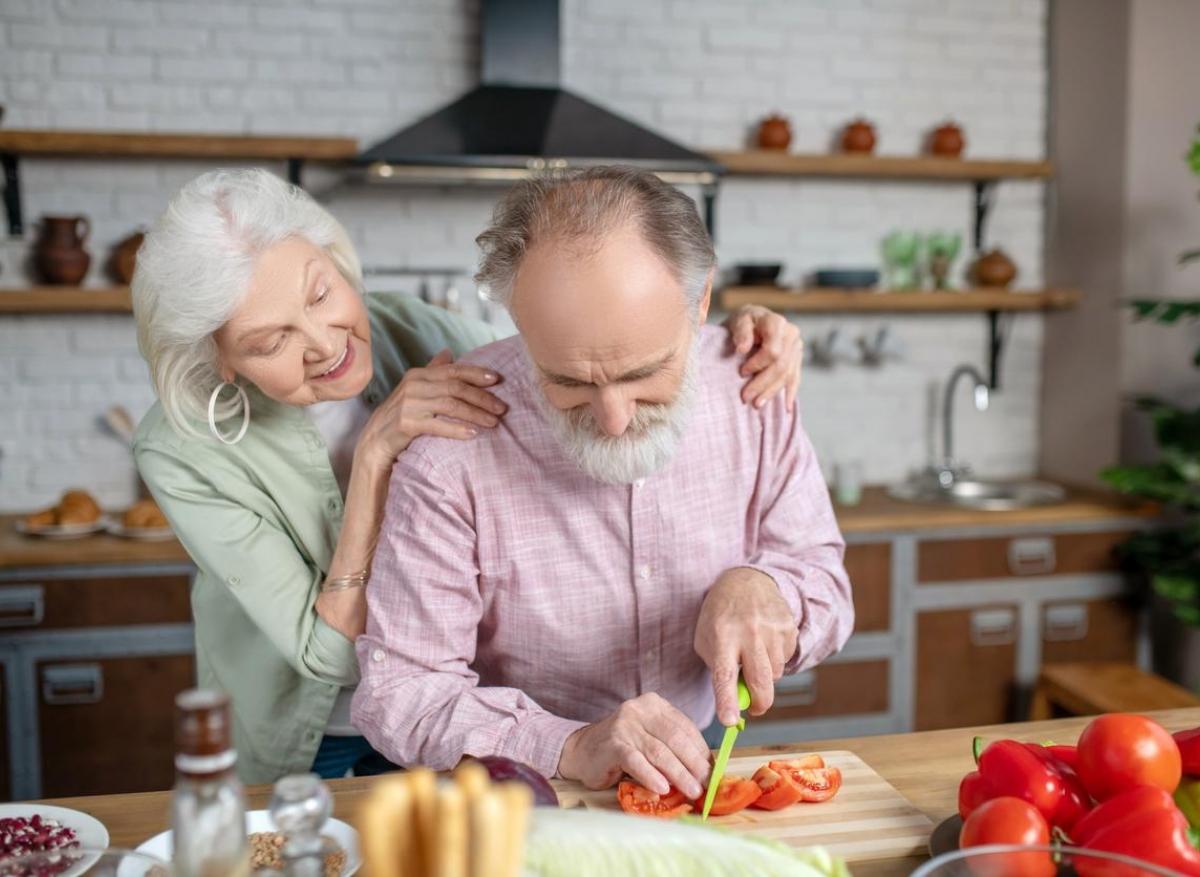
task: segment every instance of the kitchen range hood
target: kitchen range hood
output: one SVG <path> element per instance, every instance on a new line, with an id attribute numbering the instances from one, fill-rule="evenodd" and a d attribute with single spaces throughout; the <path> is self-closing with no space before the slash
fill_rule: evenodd
<path id="1" fill-rule="evenodd" d="M 481 0 L 481 84 L 454 102 L 362 152 L 355 160 L 370 182 L 455 183 L 510 181 L 549 171 L 617 163 L 641 167 L 654 172 L 669 182 L 698 184 L 711 190 L 723 168 L 709 157 L 685 148 L 560 87 L 560 49 L 559 0 Z"/>

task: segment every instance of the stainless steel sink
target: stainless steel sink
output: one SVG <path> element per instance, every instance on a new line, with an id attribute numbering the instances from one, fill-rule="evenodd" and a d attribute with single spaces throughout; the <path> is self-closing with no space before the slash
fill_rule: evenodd
<path id="1" fill-rule="evenodd" d="M 1065 492 L 1062 487 L 1051 483 L 1033 480 L 1015 481 L 988 480 L 968 478 L 954 480 L 944 486 L 933 478 L 919 478 L 890 487 L 888 491 L 893 498 L 913 502 L 959 506 L 987 510 L 1007 510 L 1055 504 L 1064 500 Z"/>

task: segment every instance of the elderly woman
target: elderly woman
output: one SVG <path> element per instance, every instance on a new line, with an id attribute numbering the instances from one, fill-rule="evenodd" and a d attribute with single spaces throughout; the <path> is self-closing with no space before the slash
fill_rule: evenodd
<path id="1" fill-rule="evenodd" d="M 149 233 L 138 255 L 133 294 L 138 337 L 159 400 L 138 426 L 134 452 L 140 473 L 198 568 L 192 595 L 199 682 L 232 693 L 240 775 L 251 783 L 311 769 L 326 777 L 370 771 L 379 758 L 349 721 L 349 703 L 359 676 L 353 641 L 364 629 L 366 583 L 393 461 L 418 434 L 435 434 L 465 440 L 497 424 L 506 407 L 486 389 L 504 377 L 453 361 L 453 357 L 496 338 L 491 328 L 424 304 L 409 295 L 363 295 L 361 265 L 341 225 L 308 195 L 263 170 L 208 172 L 182 188 Z M 743 401 L 757 405 L 783 389 L 792 395 L 799 377 L 800 344 L 796 330 L 769 310 L 745 309 L 730 319 L 733 340 L 746 359 Z"/>

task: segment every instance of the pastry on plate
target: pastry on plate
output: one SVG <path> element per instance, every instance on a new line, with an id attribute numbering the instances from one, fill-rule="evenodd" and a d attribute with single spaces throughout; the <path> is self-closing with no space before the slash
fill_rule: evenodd
<path id="1" fill-rule="evenodd" d="M 25 525 L 32 529 L 42 529 L 50 527 L 92 524 L 100 520 L 102 513 L 100 506 L 90 494 L 83 490 L 73 489 L 65 492 L 57 505 L 30 515 L 25 518 Z"/>
<path id="2" fill-rule="evenodd" d="M 58 507 L 58 524 L 63 525 L 88 524 L 94 523 L 102 517 L 102 511 L 98 503 L 90 494 L 83 490 L 73 489 L 64 493 Z"/>
<path id="3" fill-rule="evenodd" d="M 124 512 L 122 519 L 123 527 L 136 529 L 158 529 L 167 528 L 169 525 L 165 516 L 152 498 L 145 498 L 138 501 Z"/>

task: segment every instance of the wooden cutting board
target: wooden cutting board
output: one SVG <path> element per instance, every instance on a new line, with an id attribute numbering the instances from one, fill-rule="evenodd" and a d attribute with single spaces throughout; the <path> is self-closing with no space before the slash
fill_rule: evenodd
<path id="1" fill-rule="evenodd" d="M 931 820 L 920 812 L 862 760 L 849 751 L 820 752 L 828 765 L 838 767 L 843 775 L 843 786 L 834 799 L 818 804 L 798 804 L 780 811 L 746 810 L 724 817 L 710 817 L 710 823 L 721 827 L 773 839 L 798 847 L 821 846 L 849 863 L 927 853 L 927 845 L 933 826 Z M 575 782 L 553 780 L 562 807 L 584 806 L 592 809 L 619 810 L 615 789 L 591 792 Z M 767 756 L 731 757 L 726 774 L 750 778 L 756 769 L 768 760 Z M 808 752 L 800 750 L 793 753 L 772 753 L 770 757 L 777 760 L 797 758 Z"/>

